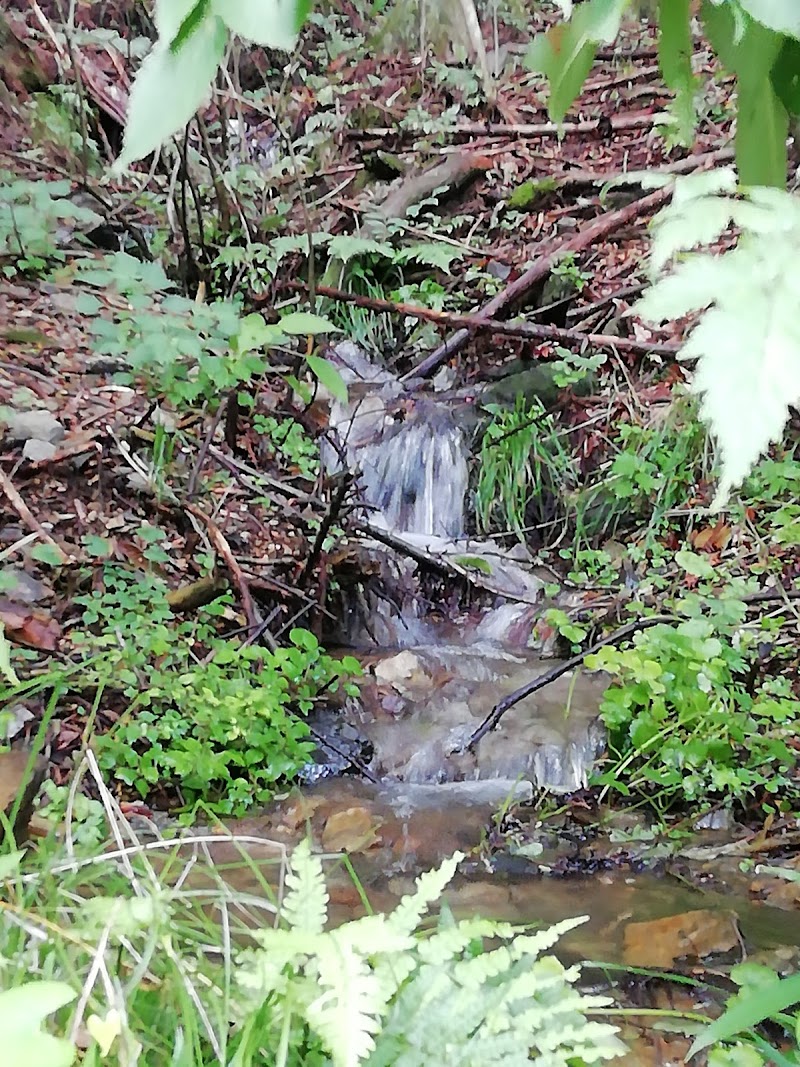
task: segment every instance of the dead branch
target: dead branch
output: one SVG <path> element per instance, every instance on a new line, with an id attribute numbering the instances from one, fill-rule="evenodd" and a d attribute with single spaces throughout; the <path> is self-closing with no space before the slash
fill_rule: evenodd
<path id="1" fill-rule="evenodd" d="M 496 728 L 505 713 L 529 696 L 550 684 L 565 674 L 581 665 L 587 656 L 610 644 L 616 644 L 637 632 L 660 623 L 673 623 L 677 621 L 676 617 L 671 615 L 658 615 L 638 619 L 616 630 L 587 649 L 564 661 L 559 662 L 553 668 L 517 689 L 498 702 L 492 710 L 474 731 L 460 751 L 470 750 L 485 736 Z"/>
<path id="2" fill-rule="evenodd" d="M 454 327 L 463 327 L 470 331 L 480 331 L 499 334 L 506 336 L 570 344 L 590 344 L 599 348 L 616 348 L 620 350 L 659 354 L 674 357 L 681 347 L 677 344 L 653 342 L 612 335 L 588 334 L 579 330 L 525 322 L 507 322 L 503 320 L 482 317 L 480 313 L 471 315 L 453 313 L 351 293 L 327 286 L 317 286 L 316 293 L 321 296 L 377 311 L 408 316 Z M 302 282 L 287 282 L 284 287 L 294 290 L 306 290 L 308 285 Z M 414 376 L 420 376 L 422 364 Z"/>
<path id="3" fill-rule="evenodd" d="M 609 119 L 605 118 L 580 122 L 517 124 L 468 122 L 460 124 L 450 130 L 441 131 L 444 135 L 478 137 L 534 138 L 546 136 L 583 134 L 602 131 L 610 121 L 611 133 L 652 126 L 654 115 L 623 116 Z M 426 131 L 421 128 L 368 127 L 364 129 L 352 129 L 344 131 L 347 139 L 356 140 L 414 137 L 423 135 Z"/>
<path id="4" fill-rule="evenodd" d="M 585 227 L 583 231 L 565 241 L 552 243 L 520 277 L 489 301 L 475 317 L 483 321 L 490 319 L 530 292 L 535 285 L 549 274 L 554 265 L 566 254 L 572 254 L 585 249 L 598 240 L 606 237 L 640 216 L 661 206 L 671 195 L 671 186 L 665 186 L 615 211 L 606 213 Z M 404 379 L 429 376 L 443 363 L 457 353 L 465 346 L 471 335 L 470 329 L 463 328 L 423 359 L 420 364 L 405 375 Z"/>
<path id="5" fill-rule="evenodd" d="M 238 591 L 246 621 L 248 631 L 258 628 L 261 624 L 261 619 L 252 597 L 247 581 L 224 535 L 213 519 L 194 504 L 187 502 L 183 505 L 187 511 L 205 525 L 214 548 L 225 564 Z"/>
<path id="6" fill-rule="evenodd" d="M 54 549 L 57 553 L 61 564 L 66 564 L 70 562 L 70 558 L 61 547 L 34 516 L 26 504 L 6 473 L 0 468 L 0 487 L 11 505 L 31 532 L 36 533 L 40 539 Z"/>

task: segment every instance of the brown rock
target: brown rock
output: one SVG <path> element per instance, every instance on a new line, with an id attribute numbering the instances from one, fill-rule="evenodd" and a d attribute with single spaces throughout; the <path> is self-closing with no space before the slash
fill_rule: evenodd
<path id="1" fill-rule="evenodd" d="M 322 833 L 321 843 L 324 851 L 365 852 L 378 840 L 376 831 L 381 822 L 376 822 L 368 809 L 362 806 L 355 806 L 336 812 L 329 818 Z"/>
<path id="2" fill-rule="evenodd" d="M 628 966 L 671 968 L 677 959 L 688 957 L 699 958 L 728 951 L 741 943 L 736 914 L 730 912 L 706 910 L 695 910 L 657 920 L 627 924 L 624 931 L 623 960 Z"/>

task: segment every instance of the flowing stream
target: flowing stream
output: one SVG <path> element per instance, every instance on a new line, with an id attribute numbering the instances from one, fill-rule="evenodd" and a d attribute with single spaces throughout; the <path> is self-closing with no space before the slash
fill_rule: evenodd
<path id="1" fill-rule="evenodd" d="M 366 523 L 375 536 L 365 547 L 365 571 L 380 574 L 350 606 L 341 642 L 368 652 L 369 675 L 362 697 L 348 708 L 349 719 L 373 746 L 372 770 L 379 778 L 422 783 L 518 776 L 549 790 L 572 791 L 581 787 L 602 742 L 596 713 L 604 682 L 588 674 L 569 675 L 519 704 L 472 754 L 460 752 L 470 734 L 497 701 L 551 666 L 532 646 L 535 623 L 541 614 L 544 580 L 520 545 L 511 553 L 492 541 L 469 536 L 469 446 L 467 405 L 438 398 L 435 393 L 408 392 L 387 370 L 373 366 L 354 345 L 344 342 L 333 351 L 349 390 L 347 403 L 333 400 L 330 421 L 332 440 L 322 457 L 333 472 L 343 464 L 360 472 L 358 486 Z M 480 580 L 470 605 L 444 604 L 426 579 L 420 557 L 442 567 L 468 567 Z M 392 548 L 380 539 L 383 533 L 390 535 Z"/>

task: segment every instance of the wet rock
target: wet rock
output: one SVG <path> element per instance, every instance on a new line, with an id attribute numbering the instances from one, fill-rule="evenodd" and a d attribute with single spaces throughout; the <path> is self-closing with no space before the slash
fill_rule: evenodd
<path id="1" fill-rule="evenodd" d="M 354 853 L 366 851 L 377 842 L 377 828 L 380 824 L 366 806 L 355 806 L 335 813 L 329 818 L 323 830 L 321 842 L 325 851 Z"/>
<path id="2" fill-rule="evenodd" d="M 677 960 L 685 958 L 699 958 L 727 952 L 741 944 L 736 914 L 728 911 L 697 910 L 646 922 L 627 923 L 624 932 L 623 955 L 625 965 L 642 967 L 671 968 Z"/>
<path id="3" fill-rule="evenodd" d="M 24 840 L 32 814 L 34 801 L 46 773 L 47 763 L 42 757 L 36 757 L 29 769 L 31 753 L 23 749 L 16 749 L 0 754 L 0 809 L 9 820 L 17 809 L 13 822 L 14 841 Z M 2 824 L 0 824 L 0 841 L 4 835 Z"/>
<path id="4" fill-rule="evenodd" d="M 27 441 L 32 439 L 54 445 L 59 443 L 65 437 L 65 429 L 49 410 L 45 409 L 36 410 L 15 412 L 9 417 L 7 434 L 10 439 L 16 441 Z"/>
<path id="5" fill-rule="evenodd" d="M 422 676 L 421 665 L 419 659 L 413 652 L 405 650 L 392 657 L 383 660 L 376 665 L 374 670 L 375 678 L 380 683 L 389 684 L 402 689 L 404 683 Z"/>

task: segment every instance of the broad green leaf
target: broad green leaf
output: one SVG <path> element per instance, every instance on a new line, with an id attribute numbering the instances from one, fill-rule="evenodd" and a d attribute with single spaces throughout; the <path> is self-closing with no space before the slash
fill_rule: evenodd
<path id="1" fill-rule="evenodd" d="M 6 853 L 0 857 L 0 882 L 4 882 L 18 875 L 21 862 L 24 855 L 22 850 Z"/>
<path id="2" fill-rule="evenodd" d="M 776 978 L 775 982 L 757 989 L 747 988 L 746 999 L 740 1000 L 736 999 L 721 1016 L 717 1019 L 696 1038 L 687 1055 L 687 1060 L 691 1059 L 695 1054 L 717 1042 L 731 1039 L 742 1032 L 750 1029 L 764 1020 L 800 1002 L 800 973 L 785 979 Z"/>
<path id="3" fill-rule="evenodd" d="M 562 121 L 569 108 L 578 95 L 585 79 L 591 68 L 599 43 L 612 44 L 618 33 L 621 17 L 630 0 L 587 0 L 574 10 L 571 21 L 552 26 L 545 34 L 536 36 L 530 46 L 524 63 L 532 71 L 543 74 L 548 80 L 550 87 L 548 106 L 550 117 L 557 122 Z"/>
<path id="4" fill-rule="evenodd" d="M 238 351 L 243 352 L 266 348 L 282 343 L 286 340 L 285 332 L 280 325 L 267 323 L 260 313 L 251 313 L 242 319 L 239 331 L 236 336 L 236 347 Z"/>
<path id="5" fill-rule="evenodd" d="M 282 318 L 279 325 L 282 331 L 293 336 L 297 335 L 302 336 L 341 332 L 342 331 L 327 319 L 321 316 L 306 312 L 292 312 Z"/>
<path id="6" fill-rule="evenodd" d="M 688 550 L 680 550 L 675 555 L 675 562 L 688 574 L 700 578 L 714 578 L 716 575 L 715 569 L 707 559 L 695 553 Z"/>
<path id="7" fill-rule="evenodd" d="M 75 999 L 76 993 L 66 983 L 54 981 L 31 981 L 4 991 L 0 995 L 0 1033 L 4 1037 L 38 1027 L 49 1016 Z"/>
<path id="8" fill-rule="evenodd" d="M 117 174 L 125 170 L 131 163 L 148 155 L 188 123 L 206 98 L 225 49 L 227 34 L 224 24 L 215 16 L 206 17 L 176 55 L 169 50 L 169 37 L 160 37 L 142 64 L 131 91 L 122 153 L 112 169 Z"/>
<path id="9" fill-rule="evenodd" d="M 19 686 L 20 682 L 14 670 L 11 660 L 11 647 L 5 635 L 5 630 L 1 622 L 0 625 L 0 673 L 11 686 Z"/>
<path id="10" fill-rule="evenodd" d="M 343 403 L 347 403 L 348 395 L 347 386 L 337 368 L 329 361 L 314 355 L 309 355 L 305 357 L 312 372 L 333 397 Z"/>
<path id="11" fill-rule="evenodd" d="M 787 34 L 800 39 L 800 4 L 795 0 L 739 0 L 741 7 L 757 21 L 774 31 Z"/>
<path id="12" fill-rule="evenodd" d="M 453 558 L 453 562 L 458 565 L 467 569 L 474 569 L 490 575 L 492 571 L 491 565 L 484 558 L 473 556 L 459 556 Z"/>
<path id="13" fill-rule="evenodd" d="M 787 111 L 792 115 L 800 115 L 800 42 L 792 38 L 787 38 L 783 42 L 780 52 L 771 70 L 771 76 L 772 84 L 776 94 Z"/>
<path id="14" fill-rule="evenodd" d="M 213 0 L 213 10 L 225 23 L 230 31 L 247 40 L 265 47 L 291 51 L 295 46 L 298 33 L 305 16 L 305 9 L 295 0 Z"/>
<path id="15" fill-rule="evenodd" d="M 695 120 L 694 93 L 696 80 L 692 68 L 693 44 L 691 22 L 690 0 L 659 0 L 659 62 L 666 85 L 675 92 L 676 98 L 672 113 L 678 118 L 678 132 L 683 143 L 690 144 L 694 133 Z"/>
<path id="16" fill-rule="evenodd" d="M 53 544 L 47 543 L 40 543 L 32 547 L 30 551 L 30 557 L 48 566 L 61 566 L 64 562 L 64 558 Z"/>
<path id="17" fill-rule="evenodd" d="M 788 114 L 773 86 L 772 69 L 778 60 L 784 40 L 782 36 L 739 11 L 730 4 L 719 5 L 705 0 L 702 9 L 705 32 L 724 65 L 737 76 L 736 156 L 740 179 L 745 185 L 764 185 L 785 186 L 787 167 L 786 141 L 788 133 Z"/>
<path id="18" fill-rule="evenodd" d="M 196 0 L 194 5 L 184 19 L 175 35 L 170 41 L 169 46 L 172 54 L 177 54 L 191 36 L 199 27 L 210 11 L 211 0 Z"/>

